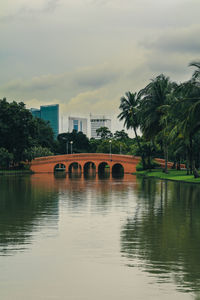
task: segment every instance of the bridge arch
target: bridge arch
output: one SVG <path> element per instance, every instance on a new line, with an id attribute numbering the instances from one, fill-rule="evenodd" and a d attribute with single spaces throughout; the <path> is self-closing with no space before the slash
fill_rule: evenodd
<path id="1" fill-rule="evenodd" d="M 115 163 L 112 167 L 112 173 L 113 177 L 123 176 L 124 174 L 124 168 L 122 164 L 120 163 Z"/>
<path id="2" fill-rule="evenodd" d="M 102 173 L 106 171 L 106 169 L 109 169 L 109 173 L 110 171 L 110 167 L 108 163 L 103 161 L 104 162 L 99 163 L 98 168 L 98 173 Z"/>
<path id="3" fill-rule="evenodd" d="M 66 171 L 66 165 L 63 163 L 57 163 L 54 167 L 54 173 L 57 172 L 62 171 Z"/>
<path id="4" fill-rule="evenodd" d="M 110 165 L 106 162 L 101 162 L 98 166 L 98 175 L 99 179 L 111 178 L 110 177 L 111 169 Z"/>
<path id="5" fill-rule="evenodd" d="M 86 161 L 83 167 L 83 171 L 84 173 L 88 173 L 89 171 L 90 170 L 91 170 L 96 173 L 96 164 L 95 163 L 91 161 L 87 161 L 87 163 Z"/>
<path id="6" fill-rule="evenodd" d="M 77 163 L 79 162 L 73 161 L 75 162 L 71 162 L 68 167 L 68 173 L 72 173 L 73 171 L 77 173 L 81 173 L 82 172 L 82 168 L 81 164 Z"/>

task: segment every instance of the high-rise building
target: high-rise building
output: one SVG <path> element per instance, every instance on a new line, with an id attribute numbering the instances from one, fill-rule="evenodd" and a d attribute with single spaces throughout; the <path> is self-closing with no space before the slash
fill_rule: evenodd
<path id="1" fill-rule="evenodd" d="M 91 138 L 99 139 L 101 137 L 97 136 L 96 130 L 100 128 L 101 127 L 107 127 L 110 131 L 111 129 L 111 119 L 109 119 L 104 116 L 94 116 L 90 115 L 91 132 Z"/>
<path id="2" fill-rule="evenodd" d="M 36 117 L 41 118 L 41 116 L 40 109 L 32 108 L 30 110 L 33 116 Z"/>
<path id="3" fill-rule="evenodd" d="M 69 117 L 68 120 L 68 124 L 69 132 L 73 132 L 71 131 L 76 130 L 78 132 L 83 132 L 86 136 L 87 134 L 87 119 L 85 118 L 73 117 Z"/>
<path id="4" fill-rule="evenodd" d="M 33 115 L 34 116 L 42 119 L 46 121 L 49 121 L 51 127 L 52 127 L 54 134 L 55 139 L 59 133 L 59 105 L 57 104 L 53 104 L 55 105 L 50 105 L 40 106 L 40 109 L 31 108 L 30 110 Z"/>

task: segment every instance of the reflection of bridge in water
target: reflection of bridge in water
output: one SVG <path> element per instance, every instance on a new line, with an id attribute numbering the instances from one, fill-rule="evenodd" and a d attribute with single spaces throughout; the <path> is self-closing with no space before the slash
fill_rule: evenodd
<path id="1" fill-rule="evenodd" d="M 56 171 L 65 171 L 68 173 L 76 172 L 81 173 L 87 173 L 89 170 L 98 173 L 104 172 L 109 169 L 109 173 L 118 173 L 122 172 L 128 174 L 132 173 L 136 171 L 136 166 L 141 158 L 137 157 L 128 155 L 105 154 L 95 153 L 85 153 L 83 154 L 78 154 L 62 155 L 43 157 L 37 158 L 32 161 L 30 165 L 31 170 L 36 173 L 52 173 Z"/>

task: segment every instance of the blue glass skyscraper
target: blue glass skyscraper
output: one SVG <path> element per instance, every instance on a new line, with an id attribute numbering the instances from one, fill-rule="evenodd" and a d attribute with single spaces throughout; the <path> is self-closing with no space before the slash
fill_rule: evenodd
<path id="1" fill-rule="evenodd" d="M 31 108 L 31 114 L 32 112 L 33 116 L 38 117 L 46 121 L 49 121 L 51 127 L 52 127 L 54 134 L 55 139 L 59 133 L 59 105 L 57 104 L 54 105 L 50 105 L 40 106 L 40 109 Z"/>

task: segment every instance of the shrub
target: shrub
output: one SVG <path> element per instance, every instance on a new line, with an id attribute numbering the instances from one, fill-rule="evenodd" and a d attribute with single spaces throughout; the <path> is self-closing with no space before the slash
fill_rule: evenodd
<path id="1" fill-rule="evenodd" d="M 143 169 L 142 161 L 140 161 L 136 166 L 136 171 L 142 171 Z"/>
<path id="2" fill-rule="evenodd" d="M 0 167 L 3 168 L 9 168 L 9 166 L 13 159 L 13 154 L 8 152 L 8 150 L 4 148 L 0 148 Z"/>
<path id="3" fill-rule="evenodd" d="M 155 161 L 153 160 L 151 160 L 150 165 L 149 167 L 149 164 L 147 168 L 150 169 L 157 169 L 161 167 L 161 165 Z M 136 171 L 140 171 L 144 170 L 143 167 L 143 166 L 141 159 L 139 163 L 138 163 L 136 167 Z"/>

